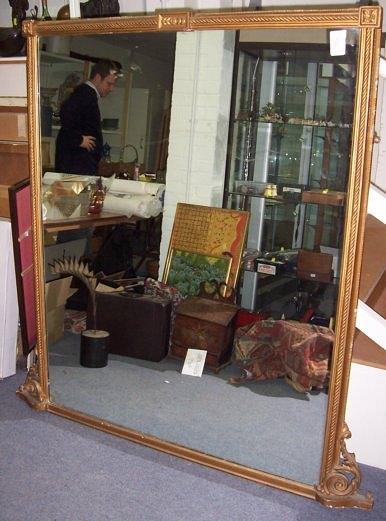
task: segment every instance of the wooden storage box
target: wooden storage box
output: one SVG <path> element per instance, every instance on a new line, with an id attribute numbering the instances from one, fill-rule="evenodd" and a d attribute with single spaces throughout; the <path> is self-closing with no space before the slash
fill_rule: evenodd
<path id="1" fill-rule="evenodd" d="M 27 107 L 12 107 L 0 106 L 0 140 L 3 141 L 18 142 L 27 141 Z"/>
<path id="2" fill-rule="evenodd" d="M 9 198 L 9 187 L 29 176 L 28 149 L 27 143 L 15 143 L 2 141 L 0 144 L 0 217 L 10 217 Z M 2 114 L 0 106 L 0 115 Z"/>
<path id="3" fill-rule="evenodd" d="M 299 250 L 297 265 L 297 278 L 302 279 L 311 280 L 319 282 L 330 282 L 333 277 L 333 273 L 332 266 L 333 256 L 329 254 L 305 250 Z"/>
<path id="4" fill-rule="evenodd" d="M 9 186 L 7 185 L 0 184 L 0 217 L 10 218 L 9 196 Z"/>
<path id="5" fill-rule="evenodd" d="M 177 358 L 185 358 L 188 348 L 206 350 L 207 354 L 205 366 L 215 370 L 217 370 L 229 361 L 232 351 L 234 331 L 234 322 L 238 309 L 236 305 L 214 300 L 198 297 L 191 297 L 182 302 L 177 308 L 176 312 L 176 316 L 171 345 L 170 355 Z"/>
<path id="6" fill-rule="evenodd" d="M 303 203 L 320 204 L 339 206 L 341 206 L 344 204 L 346 195 L 344 192 L 333 191 L 313 190 L 308 191 L 304 191 L 302 194 L 301 199 Z"/>

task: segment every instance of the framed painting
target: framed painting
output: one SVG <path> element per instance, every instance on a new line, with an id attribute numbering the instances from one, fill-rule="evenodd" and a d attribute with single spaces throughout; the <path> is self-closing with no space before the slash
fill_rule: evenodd
<path id="1" fill-rule="evenodd" d="M 249 212 L 213 207 L 183 203 L 178 203 L 176 210 L 162 281 L 166 283 L 172 255 L 176 250 L 200 254 L 215 258 L 226 258 L 230 259 L 229 273 L 226 282 L 229 287 L 234 288 L 237 281 L 243 251 L 245 243 L 246 232 L 249 220 Z"/>
<path id="2" fill-rule="evenodd" d="M 32 219 L 30 195 L 30 183 L 28 178 L 14 185 L 9 188 L 9 198 L 11 217 L 11 221 L 15 263 L 16 279 L 18 298 L 21 336 L 23 349 L 23 353 L 26 357 L 35 346 L 36 342 L 36 317 L 33 260 L 32 231 Z"/>
<path id="3" fill-rule="evenodd" d="M 172 249 L 165 269 L 166 284 L 179 290 L 184 297 L 198 295 L 200 288 L 200 283 L 208 281 L 216 281 L 219 283 L 225 282 L 227 284 L 229 279 L 231 264 L 231 256 L 220 256 L 208 255 L 204 253 L 190 252 L 176 249 Z"/>

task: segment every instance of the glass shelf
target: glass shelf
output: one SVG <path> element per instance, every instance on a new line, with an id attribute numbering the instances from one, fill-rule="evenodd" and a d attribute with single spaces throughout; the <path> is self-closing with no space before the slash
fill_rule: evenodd
<path id="1" fill-rule="evenodd" d="M 328 252 L 335 267 L 339 266 L 343 237 L 347 183 L 350 160 L 352 125 L 352 109 L 355 90 L 355 56 L 331 57 L 328 48 L 300 46 L 288 56 L 275 46 L 252 49 L 240 42 L 235 81 L 236 88 L 232 105 L 226 183 L 224 193 L 224 207 L 250 211 L 250 222 L 246 248 L 266 254 L 283 249 L 293 251 L 307 250 L 323 257 L 322 251 Z M 286 295 L 298 291 L 286 280 L 279 284 L 278 279 L 283 274 L 271 276 L 272 294 L 266 287 L 267 279 L 254 272 L 246 272 L 241 290 L 241 306 L 255 310 L 263 300 L 286 299 Z M 335 297 L 327 296 L 332 308 Z M 334 277 L 338 279 L 338 268 L 334 268 Z M 267 196 L 270 190 L 278 195 Z"/>
<path id="2" fill-rule="evenodd" d="M 326 199 L 326 201 L 318 200 L 312 201 L 308 200 L 306 201 L 301 199 L 297 200 L 292 199 L 281 196 L 272 197 L 266 196 L 263 194 L 245 193 L 234 191 L 225 191 L 226 197 L 235 196 L 251 198 L 260 198 L 265 200 L 267 204 L 289 204 L 296 205 L 300 204 L 305 205 L 309 204 L 329 206 L 337 206 L 344 207 L 344 201 L 334 202 L 331 200 Z M 307 192 L 302 193 L 306 195 L 311 192 L 305 191 Z M 334 194 L 331 191 L 330 194 Z"/>
<path id="3" fill-rule="evenodd" d="M 287 200 L 282 197 L 269 197 L 262 195 L 264 194 L 259 194 L 243 193 L 235 191 L 227 191 L 225 194 L 229 196 L 234 195 L 242 197 L 255 197 L 262 198 L 273 203 L 278 203 L 276 204 L 285 203 L 289 202 L 287 203 L 297 204 L 296 202 Z"/>
<path id="4" fill-rule="evenodd" d="M 290 126 L 300 126 L 302 127 L 307 126 L 324 128 L 328 129 L 331 128 L 331 129 L 335 128 L 351 130 L 352 128 L 352 124 L 346 123 L 334 123 L 329 121 L 311 120 L 301 120 L 301 118 L 292 118 L 295 120 L 299 119 L 299 121 L 291 121 L 290 117 L 289 120 L 268 120 L 264 118 L 259 117 L 245 118 L 246 119 L 237 117 L 234 120 L 235 123 L 243 124 L 254 123 L 262 123 L 275 125 Z"/>
<path id="5" fill-rule="evenodd" d="M 260 273 L 254 269 L 248 268 L 243 268 L 243 272 L 247 272 L 257 274 L 259 278 L 267 280 L 271 280 L 274 278 L 285 278 L 295 280 L 299 280 L 295 270 L 293 273 L 282 271 L 280 271 L 276 274 Z M 339 283 L 339 277 L 333 277 L 328 281 L 308 281 L 317 284 L 323 284 L 337 286 Z M 259 262 L 264 263 L 264 259 L 259 259 Z"/>

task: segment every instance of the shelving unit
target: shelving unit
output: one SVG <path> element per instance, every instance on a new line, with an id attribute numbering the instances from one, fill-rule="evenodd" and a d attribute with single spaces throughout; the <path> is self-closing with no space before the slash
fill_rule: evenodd
<path id="1" fill-rule="evenodd" d="M 349 166 L 352 123 L 352 104 L 355 86 L 353 51 L 349 50 L 345 56 L 332 58 L 327 47 L 321 45 L 305 49 L 300 47 L 285 53 L 281 48 L 268 45 L 254 49 L 239 42 L 238 64 L 234 82 L 236 86 L 232 107 L 224 207 L 250 211 L 251 216 L 247 244 L 248 251 L 274 267 L 276 256 L 285 261 L 275 263 L 278 268 L 274 274 L 260 273 L 255 269 L 245 270 L 240 287 L 240 300 L 243 307 L 253 310 L 270 310 L 280 301 L 283 309 L 304 290 L 311 295 L 319 291 L 320 308 L 328 320 L 334 314 L 344 225 L 347 179 Z M 300 281 L 296 271 L 296 259 L 299 251 L 321 254 L 311 258 L 326 259 L 323 255 L 331 256 L 331 281 L 320 283 L 316 265 L 313 280 Z M 288 258 L 295 266 L 288 278 Z"/>
<path id="2" fill-rule="evenodd" d="M 246 124 L 251 122 L 272 124 L 277 125 L 284 125 L 291 126 L 293 125 L 303 127 L 308 126 L 326 128 L 344 128 L 351 129 L 353 125 L 346 123 L 334 123 L 329 121 L 323 120 L 317 120 L 298 118 L 291 118 L 280 120 L 272 120 L 268 118 L 262 117 L 256 116 L 258 117 L 244 118 L 236 117 L 233 122 L 243 123 L 247 123 Z"/>

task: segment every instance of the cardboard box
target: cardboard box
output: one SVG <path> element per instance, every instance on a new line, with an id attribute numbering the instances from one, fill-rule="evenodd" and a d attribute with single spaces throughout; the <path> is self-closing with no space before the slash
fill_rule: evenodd
<path id="1" fill-rule="evenodd" d="M 45 246 L 44 250 L 45 268 L 45 279 L 47 283 L 61 276 L 52 272 L 50 266 L 55 260 L 67 258 L 75 258 L 79 259 L 85 254 L 87 246 L 87 238 L 78 239 L 69 241 Z"/>
<path id="2" fill-rule="evenodd" d="M 73 277 L 69 276 L 46 283 L 45 292 L 46 311 L 47 331 L 47 342 L 48 346 L 53 344 L 62 338 L 64 331 L 65 304 L 68 298 L 76 292 L 76 289 L 71 288 L 71 285 Z"/>
<path id="3" fill-rule="evenodd" d="M 8 193 L 9 186 L 7 185 L 1 185 L 0 183 L 0 217 L 10 218 L 9 195 L 9 191 Z"/>
<path id="4" fill-rule="evenodd" d="M 2 185 L 11 186 L 29 176 L 29 170 L 28 147 L 27 143 L 20 142 L 0 141 L 0 184 Z"/>
<path id="5" fill-rule="evenodd" d="M 5 111 L 0 112 L 0 140 L 19 141 L 27 141 L 27 116 L 26 109 L 20 107 L 20 113 L 13 110 L 8 112 L 4 110 Z"/>

